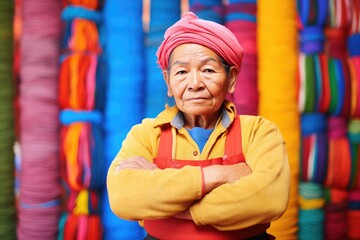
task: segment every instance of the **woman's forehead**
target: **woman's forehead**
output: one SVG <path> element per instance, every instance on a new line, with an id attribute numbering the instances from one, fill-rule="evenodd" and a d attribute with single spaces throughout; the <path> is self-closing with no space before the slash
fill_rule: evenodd
<path id="1" fill-rule="evenodd" d="M 172 61 L 171 65 L 175 64 L 175 61 L 185 61 L 194 60 L 203 62 L 206 61 L 220 61 L 218 54 L 209 48 L 206 47 L 198 44 L 188 43 L 190 44 L 182 44 L 175 48 L 170 56 L 170 61 Z"/>

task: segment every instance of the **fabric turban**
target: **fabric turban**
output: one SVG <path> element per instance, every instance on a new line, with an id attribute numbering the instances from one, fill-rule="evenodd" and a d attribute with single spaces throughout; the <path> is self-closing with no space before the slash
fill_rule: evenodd
<path id="1" fill-rule="evenodd" d="M 166 30 L 164 37 L 164 39 L 159 48 L 156 54 L 158 58 L 158 63 L 162 70 L 167 69 L 171 52 L 179 45 L 189 43 L 193 43 L 202 45 L 214 51 L 230 65 L 235 65 L 240 71 L 243 54 L 243 49 L 232 32 L 226 27 L 215 22 L 199 19 L 193 12 L 188 12 L 178 21 Z"/>

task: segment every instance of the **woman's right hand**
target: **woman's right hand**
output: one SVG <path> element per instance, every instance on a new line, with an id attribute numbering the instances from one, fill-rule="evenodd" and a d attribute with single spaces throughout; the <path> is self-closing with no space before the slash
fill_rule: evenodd
<path id="1" fill-rule="evenodd" d="M 243 162 L 231 165 L 214 165 L 208 166 L 203 168 L 204 180 L 205 192 L 207 193 L 219 186 L 226 183 L 233 183 L 240 179 L 240 178 L 248 175 L 252 173 L 251 168 L 245 163 Z"/>

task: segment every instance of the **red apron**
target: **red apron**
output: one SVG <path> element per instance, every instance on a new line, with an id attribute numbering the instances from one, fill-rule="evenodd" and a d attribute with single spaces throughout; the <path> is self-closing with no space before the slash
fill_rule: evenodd
<path id="1" fill-rule="evenodd" d="M 226 240 L 243 239 L 260 234 L 266 231 L 270 224 L 263 224 L 250 227 L 244 229 L 228 231 L 220 231 L 210 225 L 202 226 L 198 226 L 192 221 L 175 218 L 168 218 L 166 219 L 144 220 L 144 228 L 150 235 L 159 239 L 177 239 L 196 240 L 202 239 L 211 240 Z M 240 118 L 236 117 L 233 124 L 231 125 L 226 139 L 225 150 L 226 160 L 219 158 L 204 160 L 186 160 L 172 159 L 172 137 L 170 124 L 165 125 L 162 130 L 160 138 L 158 157 L 154 159 L 154 163 L 162 169 L 167 168 L 181 168 L 187 165 L 204 167 L 216 164 L 221 165 L 236 164 L 234 163 L 246 162 L 242 150 L 242 143 L 240 122 Z"/>

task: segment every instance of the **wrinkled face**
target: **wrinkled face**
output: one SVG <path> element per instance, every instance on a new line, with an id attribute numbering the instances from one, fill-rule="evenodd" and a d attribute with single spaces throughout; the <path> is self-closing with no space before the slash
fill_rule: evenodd
<path id="1" fill-rule="evenodd" d="M 227 94 L 234 92 L 238 70 L 234 67 L 229 68 L 231 73 L 227 74 L 219 56 L 215 52 L 204 46 L 196 44 L 183 44 L 174 49 L 170 57 L 168 72 L 164 71 L 164 77 L 166 81 L 168 89 L 168 94 L 171 98 L 173 96 L 178 107 L 183 113 L 191 115 L 206 115 L 217 114 Z"/>

